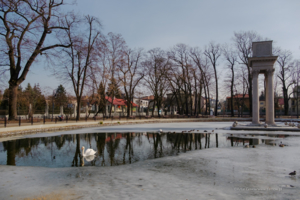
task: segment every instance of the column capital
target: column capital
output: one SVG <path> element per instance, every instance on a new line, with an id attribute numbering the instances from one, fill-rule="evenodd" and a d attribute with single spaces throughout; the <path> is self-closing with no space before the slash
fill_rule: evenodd
<path id="1" fill-rule="evenodd" d="M 258 77 L 258 73 L 259 75 L 260 70 L 252 70 L 252 77 Z"/>
<path id="2" fill-rule="evenodd" d="M 269 69 L 267 70 L 266 71 L 267 76 L 268 75 L 272 75 L 273 76 L 275 69 Z"/>

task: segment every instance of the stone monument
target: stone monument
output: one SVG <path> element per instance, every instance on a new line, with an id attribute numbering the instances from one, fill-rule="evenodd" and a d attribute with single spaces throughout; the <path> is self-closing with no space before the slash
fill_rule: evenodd
<path id="1" fill-rule="evenodd" d="M 249 63 L 252 68 L 252 125 L 260 125 L 259 110 L 259 93 L 258 74 L 264 74 L 265 78 L 265 91 L 266 113 L 266 118 L 265 122 L 266 124 L 275 126 L 274 115 L 274 92 L 273 77 L 275 69 L 274 68 L 274 64 L 277 60 L 277 56 L 272 56 L 272 41 L 263 41 L 259 42 L 253 42 L 252 45 L 253 57 L 249 58 Z"/>

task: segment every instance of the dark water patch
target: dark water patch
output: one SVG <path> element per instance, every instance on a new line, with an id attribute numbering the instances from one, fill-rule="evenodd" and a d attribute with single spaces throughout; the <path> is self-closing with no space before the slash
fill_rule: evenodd
<path id="1" fill-rule="evenodd" d="M 19 139 L 0 143 L 0 165 L 6 165 L 29 166 L 58 167 L 103 166 L 112 166 L 128 164 L 149 159 L 159 158 L 167 156 L 174 156 L 188 151 L 201 150 L 209 148 L 227 147 L 236 146 L 242 146 L 246 144 L 268 144 L 276 141 L 271 139 L 265 140 L 253 138 L 241 138 L 241 136 L 229 136 L 225 134 L 209 133 L 205 134 L 195 133 L 88 133 L 86 134 L 78 134 L 55 136 L 50 137 L 32 138 Z M 87 149 L 90 148 L 97 151 L 96 155 L 86 157 L 82 156 L 82 145 Z"/>
<path id="2" fill-rule="evenodd" d="M 231 146 L 250 145 L 250 146 L 263 144 L 267 145 L 276 146 L 280 144 L 282 144 L 282 140 L 283 140 L 290 137 L 300 137 L 299 135 L 288 135 L 282 134 L 284 135 L 276 134 L 254 134 L 256 135 L 250 134 L 228 134 L 227 140 L 230 140 Z M 286 143 L 285 146 L 287 146 Z"/>

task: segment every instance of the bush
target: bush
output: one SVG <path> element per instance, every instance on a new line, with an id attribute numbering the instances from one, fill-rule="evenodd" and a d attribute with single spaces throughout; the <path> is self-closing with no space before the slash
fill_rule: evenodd
<path id="1" fill-rule="evenodd" d="M 100 121 L 99 124 L 103 124 L 103 121 Z"/>

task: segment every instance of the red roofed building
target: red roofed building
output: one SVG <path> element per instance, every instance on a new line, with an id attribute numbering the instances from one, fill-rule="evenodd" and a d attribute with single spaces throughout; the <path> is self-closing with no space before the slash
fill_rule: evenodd
<path id="1" fill-rule="evenodd" d="M 113 103 L 113 105 L 122 106 L 127 106 L 127 101 L 123 99 L 114 98 Z M 107 96 L 104 98 L 110 103 L 112 102 L 112 98 Z M 133 107 L 137 107 L 138 105 L 132 102 L 131 103 Z"/>
<path id="2" fill-rule="evenodd" d="M 124 112 L 125 114 L 127 107 L 127 101 L 123 99 L 114 98 L 112 103 L 112 98 L 107 96 L 104 98 L 106 99 L 108 103 L 107 102 L 107 106 L 110 106 L 111 102 L 113 105 L 112 112 Z M 132 102 L 131 101 L 132 107 L 138 107 L 138 105 Z M 108 108 L 107 108 L 108 110 L 110 109 Z M 135 110 L 134 108 L 133 112 Z"/>
<path id="3" fill-rule="evenodd" d="M 238 111 L 238 110 L 240 107 L 244 109 L 242 110 L 248 112 L 249 110 L 249 96 L 248 94 L 242 95 L 244 94 L 237 94 L 233 96 L 233 107 L 234 111 Z M 227 111 L 227 112 L 231 111 L 231 102 L 232 100 L 230 96 L 228 97 L 226 97 Z"/>

